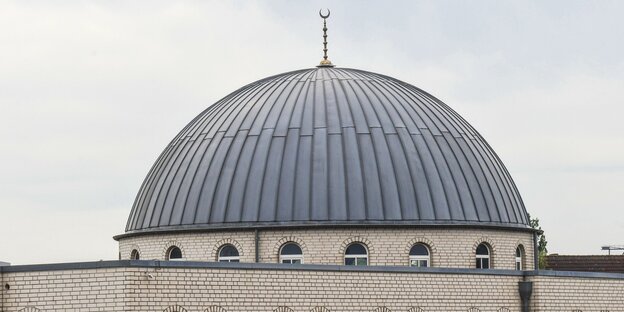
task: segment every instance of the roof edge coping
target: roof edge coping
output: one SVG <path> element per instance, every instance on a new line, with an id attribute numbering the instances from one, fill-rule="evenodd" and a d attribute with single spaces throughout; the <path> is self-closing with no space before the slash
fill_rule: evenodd
<path id="1" fill-rule="evenodd" d="M 424 268 L 404 266 L 359 266 L 306 264 L 297 264 L 285 265 L 277 263 L 249 263 L 241 262 L 237 263 L 213 262 L 183 261 L 137 260 L 112 260 L 108 261 L 102 261 L 22 265 L 0 267 L 0 273 L 36 272 L 41 271 L 76 270 L 111 268 L 184 268 L 207 269 L 243 269 L 248 270 L 319 271 L 364 272 L 434 274 L 457 274 L 480 275 L 511 276 L 539 276 L 562 277 L 591 278 L 600 278 L 624 280 L 624 274 L 618 273 L 561 271 L 538 270 L 532 271 L 503 270 L 495 269 L 488 270 L 461 268 Z"/>
<path id="2" fill-rule="evenodd" d="M 205 232 L 220 231 L 249 230 L 294 229 L 299 228 L 303 229 L 316 228 L 357 227 L 368 228 L 372 227 L 379 228 L 404 228 L 408 227 L 419 228 L 472 228 L 491 229 L 533 232 L 540 232 L 524 224 L 515 224 L 491 222 L 470 222 L 456 221 L 442 222 L 438 221 L 432 222 L 427 222 L 419 221 L 417 224 L 412 221 L 382 221 L 376 222 L 372 221 L 358 222 L 335 222 L 322 221 L 315 223 L 307 222 L 287 222 L 283 223 L 275 222 L 266 223 L 258 222 L 224 224 L 196 225 L 188 225 L 182 226 L 178 225 L 169 227 L 157 227 L 150 229 L 144 229 L 131 231 L 113 236 L 114 240 L 118 241 L 121 239 L 135 236 L 155 234 L 167 234 L 185 232 Z"/>

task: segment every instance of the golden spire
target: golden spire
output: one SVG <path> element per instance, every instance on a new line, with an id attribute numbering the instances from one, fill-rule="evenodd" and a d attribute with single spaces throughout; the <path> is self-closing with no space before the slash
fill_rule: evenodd
<path id="1" fill-rule="evenodd" d="M 324 46 L 323 52 L 324 50 L 324 54 L 323 58 L 320 63 L 317 67 L 334 67 L 334 66 L 328 58 L 327 53 L 328 49 L 327 48 L 327 32 L 326 19 L 330 17 L 330 11 L 331 10 L 327 9 L 327 13 L 325 16 L 322 12 L 322 8 L 319 12 L 320 17 L 323 18 L 323 36 L 324 40 L 323 44 Z"/>

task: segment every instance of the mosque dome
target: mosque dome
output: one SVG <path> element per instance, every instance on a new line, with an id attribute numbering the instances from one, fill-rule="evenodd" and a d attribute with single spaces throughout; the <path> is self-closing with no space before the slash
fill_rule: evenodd
<path id="1" fill-rule="evenodd" d="M 242 87 L 206 109 L 188 124 L 167 146 L 149 172 L 139 191 L 127 222 L 126 234 L 150 232 L 222 229 L 330 226 L 466 226 L 529 229 L 527 214 L 519 193 L 510 175 L 497 155 L 479 133 L 449 106 L 421 89 L 387 76 L 355 69 L 321 67 L 290 72 L 266 78 Z"/>

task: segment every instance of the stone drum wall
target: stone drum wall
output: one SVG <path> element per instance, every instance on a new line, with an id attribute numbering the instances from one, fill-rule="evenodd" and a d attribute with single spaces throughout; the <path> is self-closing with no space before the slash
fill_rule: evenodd
<path id="1" fill-rule="evenodd" d="M 485 243 L 491 247 L 491 257 L 492 269 L 515 269 L 515 252 L 517 247 L 521 245 L 524 251 L 523 266 L 526 271 L 534 269 L 533 244 L 533 234 L 529 232 L 506 230 L 432 228 L 416 229 L 401 228 L 397 229 L 381 228 L 313 228 L 309 229 L 277 230 L 259 230 L 259 262 L 268 263 L 278 263 L 279 250 L 284 243 L 295 242 L 302 248 L 305 264 L 323 264 L 338 265 L 343 264 L 344 249 L 351 243 L 357 242 L 362 243 L 368 248 L 370 265 L 389 266 L 403 266 L 409 264 L 409 250 L 416 243 L 423 243 L 429 247 L 431 258 L 431 266 L 451 268 L 475 268 L 475 251 L 478 243 Z M 232 244 L 239 250 L 241 262 L 255 262 L 255 230 L 242 231 L 184 232 L 177 234 L 149 234 L 123 238 L 119 239 L 120 253 L 121 259 L 129 259 L 133 249 L 138 250 L 142 260 L 164 260 L 167 249 L 175 245 L 181 249 L 184 259 L 194 261 L 216 261 L 219 248 L 225 244 Z"/>

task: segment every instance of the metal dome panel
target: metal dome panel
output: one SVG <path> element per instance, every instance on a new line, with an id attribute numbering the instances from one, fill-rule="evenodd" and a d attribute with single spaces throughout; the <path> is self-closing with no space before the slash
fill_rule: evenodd
<path id="1" fill-rule="evenodd" d="M 352 69 L 332 68 L 314 68 L 277 75 L 244 86 L 208 108 L 187 125 L 164 150 L 148 174 L 138 193 L 126 227 L 128 233 L 168 230 L 288 226 L 336 225 L 474 225 L 528 228 L 527 214 L 514 182 L 501 161 L 483 138 L 460 116 L 444 103 L 416 87 L 386 76 Z"/>

